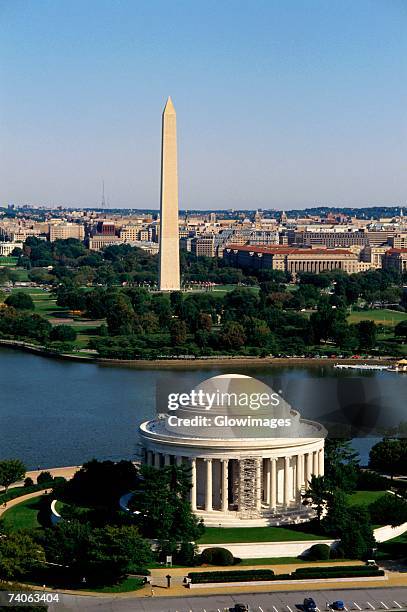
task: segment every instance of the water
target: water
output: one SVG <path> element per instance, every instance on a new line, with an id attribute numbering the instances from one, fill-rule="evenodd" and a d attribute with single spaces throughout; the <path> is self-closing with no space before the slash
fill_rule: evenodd
<path id="1" fill-rule="evenodd" d="M 180 388 L 192 387 L 202 380 L 221 373 L 239 372 L 260 378 L 282 393 L 283 397 L 304 416 L 321 420 L 336 420 L 339 411 L 345 420 L 362 415 L 365 438 L 356 440 L 354 444 L 365 464 L 372 442 L 372 427 L 375 422 L 396 424 L 407 418 L 405 407 L 407 376 L 389 372 L 350 373 L 333 370 L 329 365 L 317 367 L 288 366 L 282 367 L 245 367 L 234 365 L 216 367 L 166 370 L 164 382 L 160 369 L 141 370 L 130 367 L 113 367 L 94 364 L 61 361 L 3 348 L 0 352 L 0 458 L 19 457 L 32 469 L 79 464 L 91 458 L 108 459 L 133 458 L 137 450 L 139 424 L 154 415 L 157 380 L 164 386 L 168 377 L 179 384 Z"/>

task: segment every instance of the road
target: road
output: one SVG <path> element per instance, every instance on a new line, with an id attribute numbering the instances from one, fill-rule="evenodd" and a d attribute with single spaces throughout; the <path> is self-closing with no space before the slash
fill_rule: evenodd
<path id="1" fill-rule="evenodd" d="M 50 612 L 77 612 L 200 612 L 226 612 L 238 602 L 245 603 L 251 605 L 251 612 L 297 612 L 303 609 L 301 605 L 305 597 L 312 596 L 317 603 L 317 612 L 324 612 L 328 610 L 327 603 L 340 599 L 344 600 L 347 612 L 407 610 L 407 586 L 405 587 L 394 587 L 351 589 L 334 589 L 314 591 L 284 591 L 268 593 L 241 593 L 237 595 L 226 594 L 207 596 L 189 596 L 188 590 L 184 597 L 147 597 L 143 598 L 131 596 L 102 597 L 88 596 L 76 596 L 65 594 L 60 596 L 60 603 L 48 605 Z"/>

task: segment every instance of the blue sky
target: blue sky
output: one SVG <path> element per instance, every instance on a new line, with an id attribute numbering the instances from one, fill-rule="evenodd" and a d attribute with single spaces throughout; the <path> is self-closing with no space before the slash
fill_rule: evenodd
<path id="1" fill-rule="evenodd" d="M 110 206 L 159 208 L 159 193 L 161 112 L 167 96 L 171 95 L 177 111 L 179 155 L 180 201 L 181 208 L 298 208 L 320 204 L 349 205 L 404 204 L 407 198 L 407 6 L 406 0 L 250 0 L 244 1 L 75 0 L 0 0 L 0 203 L 14 202 L 53 205 L 92 206 L 100 204 L 103 177 Z"/>

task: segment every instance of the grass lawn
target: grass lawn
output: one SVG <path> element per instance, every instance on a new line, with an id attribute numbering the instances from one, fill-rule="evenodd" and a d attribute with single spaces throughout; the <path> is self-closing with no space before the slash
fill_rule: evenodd
<path id="1" fill-rule="evenodd" d="M 116 593 L 129 592 L 133 591 L 138 590 L 144 586 L 143 582 L 141 579 L 134 577 L 127 577 L 117 584 L 98 588 L 90 588 L 84 587 L 84 590 L 94 591 L 100 593 Z"/>
<path id="2" fill-rule="evenodd" d="M 28 276 L 28 272 L 26 269 L 20 268 L 12 268 L 13 273 L 13 277 L 19 282 L 28 282 L 29 280 Z"/>
<path id="3" fill-rule="evenodd" d="M 237 565 L 241 566 L 262 565 L 274 565 L 297 564 L 301 564 L 310 565 L 310 561 L 306 559 L 301 559 L 297 557 L 277 557 L 273 558 L 264 558 L 244 559 Z M 330 559 L 318 561 L 318 564 L 327 564 L 332 565 L 336 562 L 340 562 L 349 561 L 346 559 Z"/>
<path id="4" fill-rule="evenodd" d="M 361 311 L 356 311 L 349 314 L 347 319 L 349 323 L 357 323 L 363 320 L 371 320 L 378 324 L 389 326 L 394 326 L 401 321 L 407 319 L 407 313 L 399 312 L 387 309 L 371 309 L 373 310 Z"/>
<path id="5" fill-rule="evenodd" d="M 390 559 L 407 558 L 407 531 L 405 533 L 397 537 L 387 541 L 378 544 L 378 550 L 376 554 L 376 559 Z"/>
<path id="6" fill-rule="evenodd" d="M 386 491 L 358 491 L 354 493 L 349 495 L 348 498 L 350 505 L 369 505 L 374 502 L 378 499 L 386 494 Z"/>
<path id="7" fill-rule="evenodd" d="M 37 518 L 40 507 L 40 503 L 41 497 L 30 499 L 8 509 L 2 516 L 6 527 L 13 531 L 20 529 L 34 529 L 41 526 L 40 525 Z"/>
<path id="8" fill-rule="evenodd" d="M 315 540 L 324 539 L 323 535 L 317 535 L 313 533 L 305 531 L 305 525 L 302 532 L 300 525 L 298 528 L 274 527 L 222 528 L 206 528 L 204 535 L 198 542 L 200 544 L 209 544 L 251 542 L 293 541 L 298 540 L 302 541 L 307 540 Z"/>

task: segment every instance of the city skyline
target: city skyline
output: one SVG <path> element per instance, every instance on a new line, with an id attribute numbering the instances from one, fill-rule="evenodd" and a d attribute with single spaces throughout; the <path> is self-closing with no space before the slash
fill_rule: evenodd
<path id="1" fill-rule="evenodd" d="M 403 2 L 320 2 L 305 3 L 295 0 L 289 3 L 259 3 L 249 8 L 239 5 L 178 5 L 170 9 L 160 1 L 151 6 L 124 2 L 114 7 L 109 2 L 69 3 L 3 3 L 0 13 L 2 91 L 0 101 L 0 202 L 89 207 L 100 206 L 104 179 L 108 207 L 159 209 L 159 156 L 160 134 L 155 121 L 163 99 L 172 92 L 180 114 L 180 209 L 212 209 L 301 208 L 323 205 L 342 206 L 403 205 L 406 192 L 405 162 L 406 158 L 406 42 L 404 38 L 407 9 Z"/>

